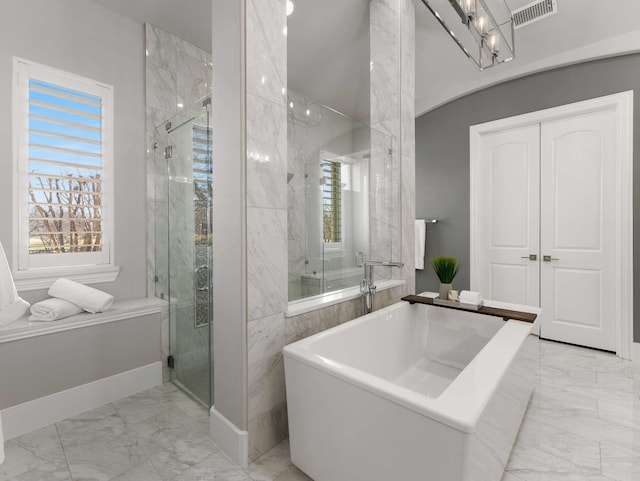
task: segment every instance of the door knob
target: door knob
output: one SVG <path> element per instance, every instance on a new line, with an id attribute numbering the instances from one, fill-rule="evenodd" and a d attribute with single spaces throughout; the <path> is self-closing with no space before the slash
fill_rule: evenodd
<path id="1" fill-rule="evenodd" d="M 544 255 L 543 257 L 543 261 L 546 262 L 550 262 L 555 260 L 559 260 L 559 258 L 554 258 L 549 255 Z"/>
<path id="2" fill-rule="evenodd" d="M 524 259 L 528 259 L 532 261 L 536 261 L 537 259 L 537 255 L 535 254 L 531 254 L 527 256 L 523 256 L 520 258 Z"/>

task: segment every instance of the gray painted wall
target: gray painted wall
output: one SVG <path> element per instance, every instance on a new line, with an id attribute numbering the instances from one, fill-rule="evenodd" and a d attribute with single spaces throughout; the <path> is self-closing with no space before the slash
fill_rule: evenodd
<path id="1" fill-rule="evenodd" d="M 214 368 L 213 404 L 216 410 L 239 429 L 244 431 L 248 429 L 247 394 L 247 299 L 246 276 L 247 265 L 246 246 L 246 169 L 244 153 L 246 149 L 245 112 L 245 43 L 244 2 L 229 2 L 225 0 L 213 0 L 213 21 L 212 52 L 217 66 L 213 70 L 213 104 L 212 125 L 214 134 L 213 157 L 215 174 L 213 188 L 217 198 L 224 198 L 225 202 L 213 202 L 214 232 L 213 261 L 213 289 L 215 294 L 212 353 Z M 222 231 L 226 235 L 215 235 Z"/>
<path id="2" fill-rule="evenodd" d="M 12 117 L 11 106 L 12 84 L 12 55 L 114 85 L 115 189 L 115 262 L 122 269 L 116 282 L 94 285 L 112 294 L 119 300 L 146 297 L 146 242 L 145 145 L 144 36 L 143 25 L 114 13 L 91 1 L 69 0 L 9 0 L 0 5 L 0 181 L 0 238 L 10 260 L 12 253 L 13 200 Z M 12 386 L 12 389 L 0 389 L 0 409 L 155 362 L 161 359 L 159 314 L 2 344 L 0 348 L 0 366 L 11 366 L 0 373 L 0 386 Z M 30 303 L 46 298 L 46 291 L 20 292 Z"/>
<path id="3" fill-rule="evenodd" d="M 0 410 L 77 386 L 160 361 L 161 357 L 160 322 L 160 315 L 156 314 L 114 322 L 4 343 L 0 345 L 0 366 L 10 366 L 0 373 L 0 385 L 5 386 L 0 392 Z"/>
<path id="4" fill-rule="evenodd" d="M 463 269 L 454 283 L 454 288 L 464 289 L 469 287 L 469 237 L 470 233 L 469 190 L 469 127 L 476 124 L 629 90 L 634 90 L 634 236 L 636 249 L 640 244 L 640 106 L 640 53 L 574 65 L 536 74 L 508 82 L 471 94 L 423 115 L 416 120 L 416 218 L 438 218 L 439 224 L 427 226 L 427 258 L 443 255 L 451 255 L 461 260 Z M 426 265 L 425 271 L 417 271 L 416 291 L 437 290 L 438 282 L 430 266 Z M 640 296 L 640 256 L 634 258 L 634 300 Z M 640 307 L 636 301 L 634 317 L 634 341 L 640 342 Z"/>
<path id="5" fill-rule="evenodd" d="M 145 158 L 144 33 L 142 24 L 121 16 L 92 2 L 73 0 L 13 0 L 2 2 L 0 9 L 1 24 L 0 33 L 0 207 L 0 239 L 10 260 L 13 252 L 12 238 L 13 212 L 12 176 L 13 172 L 11 119 L 12 71 L 12 55 L 114 85 L 115 183 L 115 261 L 122 269 L 116 282 L 95 285 L 120 299 L 146 297 L 146 229 Z M 31 302 L 43 299 L 46 291 L 34 291 L 20 294 Z"/>

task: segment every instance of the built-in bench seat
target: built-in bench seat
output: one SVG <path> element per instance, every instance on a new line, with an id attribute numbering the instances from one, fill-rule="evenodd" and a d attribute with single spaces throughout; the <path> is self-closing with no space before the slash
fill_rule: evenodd
<path id="1" fill-rule="evenodd" d="M 47 322 L 40 321 L 32 322 L 28 321 L 29 313 L 25 314 L 22 318 L 0 328 L 0 343 L 14 341 L 31 337 L 49 334 L 122 320 L 154 314 L 159 314 L 167 302 L 157 298 L 141 298 L 114 302 L 109 310 L 105 312 L 93 314 L 86 312 L 55 321 Z"/>
<path id="2" fill-rule="evenodd" d="M 115 302 L 107 312 L 94 314 L 83 313 L 53 322 L 29 322 L 27 316 L 0 328 L 0 403 L 5 439 L 10 439 L 158 385 L 162 382 L 162 319 L 166 301 L 154 298 L 143 298 Z"/>

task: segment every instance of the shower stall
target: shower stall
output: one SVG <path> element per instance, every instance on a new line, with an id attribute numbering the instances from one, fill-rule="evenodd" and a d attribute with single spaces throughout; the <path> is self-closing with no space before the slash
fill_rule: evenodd
<path id="1" fill-rule="evenodd" d="M 171 381 L 208 408 L 212 399 L 212 370 L 211 348 L 213 302 L 212 283 L 212 170 L 210 112 L 207 108 L 191 116 L 177 115 L 155 129 L 154 155 L 157 169 L 155 187 L 156 209 L 155 215 L 156 253 L 155 295 L 169 302 L 169 356 L 167 360 Z"/>

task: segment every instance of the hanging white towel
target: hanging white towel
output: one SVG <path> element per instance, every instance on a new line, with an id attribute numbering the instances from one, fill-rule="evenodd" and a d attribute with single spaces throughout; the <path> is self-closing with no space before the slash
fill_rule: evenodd
<path id="1" fill-rule="evenodd" d="M 78 306 L 66 300 L 57 298 L 51 298 L 34 304 L 31 307 L 31 316 L 29 317 L 29 321 L 44 321 L 48 322 L 62 319 L 85 311 Z"/>
<path id="2" fill-rule="evenodd" d="M 91 313 L 97 313 L 106 311 L 114 301 L 114 297 L 104 292 L 67 279 L 62 278 L 55 281 L 49 289 L 48 294 L 53 297 L 66 300 Z"/>
<path id="3" fill-rule="evenodd" d="M 0 326 L 3 326 L 18 319 L 28 310 L 30 305 L 25 301 L 19 297 L 16 289 L 13 280 L 5 253 L 1 243 L 0 244 Z"/>
<path id="4" fill-rule="evenodd" d="M 426 246 L 426 223 L 424 219 L 415 219 L 415 269 L 424 269 L 424 261 Z"/>

